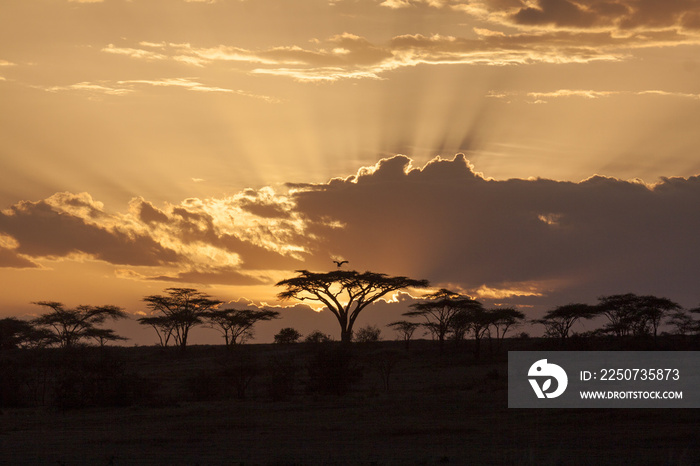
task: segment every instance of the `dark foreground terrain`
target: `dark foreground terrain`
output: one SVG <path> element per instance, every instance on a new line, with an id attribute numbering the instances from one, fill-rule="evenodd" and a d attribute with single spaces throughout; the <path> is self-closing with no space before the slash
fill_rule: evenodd
<path id="1" fill-rule="evenodd" d="M 89 465 L 166 464 L 170 465 L 415 464 L 523 464 L 527 465 L 596 464 L 700 464 L 700 411 L 691 409 L 532 410 L 507 408 L 507 349 L 549 349 L 545 341 L 512 339 L 496 350 L 485 343 L 477 360 L 468 344 L 459 348 L 448 345 L 442 355 L 433 341 L 415 341 L 408 350 L 399 341 L 352 345 L 350 350 L 338 344 L 249 345 L 231 350 L 214 346 L 191 347 L 185 352 L 169 348 L 87 348 L 75 351 L 45 350 L 31 354 L 26 351 L 3 355 L 3 408 L 0 417 L 0 464 Z"/>

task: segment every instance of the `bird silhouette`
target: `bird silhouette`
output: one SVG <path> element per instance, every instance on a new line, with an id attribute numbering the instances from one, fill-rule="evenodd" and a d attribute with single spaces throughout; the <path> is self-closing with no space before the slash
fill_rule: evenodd
<path id="1" fill-rule="evenodd" d="M 344 264 L 349 262 L 346 260 L 333 260 L 333 261 L 339 268 Z"/>

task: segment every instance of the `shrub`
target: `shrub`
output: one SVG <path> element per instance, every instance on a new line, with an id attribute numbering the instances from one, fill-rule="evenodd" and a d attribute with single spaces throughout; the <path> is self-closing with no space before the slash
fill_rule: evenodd
<path id="1" fill-rule="evenodd" d="M 318 330 L 315 330 L 306 336 L 304 340 L 305 343 L 324 343 L 333 341 L 332 336 L 325 334 Z"/>
<path id="2" fill-rule="evenodd" d="M 274 336 L 274 342 L 280 344 L 286 344 L 297 343 L 301 336 L 303 335 L 294 328 L 289 327 L 283 328 Z"/>

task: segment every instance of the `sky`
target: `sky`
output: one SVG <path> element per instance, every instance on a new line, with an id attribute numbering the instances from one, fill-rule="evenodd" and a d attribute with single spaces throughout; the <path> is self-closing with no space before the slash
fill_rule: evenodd
<path id="1" fill-rule="evenodd" d="M 192 287 L 238 306 L 269 306 L 282 311 L 282 320 L 262 324 L 256 341 L 267 341 L 282 326 L 338 333 L 331 318 L 299 303 L 277 301 L 275 283 L 300 269 L 331 271 L 334 257 L 348 260 L 347 268 L 408 276 L 471 295 L 489 306 L 514 305 L 533 318 L 554 307 L 572 302 L 595 303 L 598 296 L 629 292 L 667 297 L 688 308 L 700 304 L 700 241 L 700 130 L 700 1 L 696 0 L 121 0 L 4 0 L 0 9 L 0 315 L 28 317 L 43 311 L 31 302 L 49 300 L 67 304 L 115 304 L 135 315 L 146 310 L 142 298 L 172 287 Z M 397 318 L 419 294 L 413 290 L 365 312 L 358 324 L 385 324 Z M 132 323 L 120 323 L 132 343 L 153 344 L 156 336 Z"/>

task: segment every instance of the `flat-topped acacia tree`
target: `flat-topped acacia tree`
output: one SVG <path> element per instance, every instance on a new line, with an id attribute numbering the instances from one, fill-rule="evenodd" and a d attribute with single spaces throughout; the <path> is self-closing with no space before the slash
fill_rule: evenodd
<path id="1" fill-rule="evenodd" d="M 209 312 L 224 302 L 212 298 L 206 294 L 190 288 L 169 288 L 165 290 L 168 295 L 153 295 L 143 298 L 151 312 L 149 316 L 138 318 L 138 322 L 144 325 L 151 325 L 157 332 L 163 346 L 167 346 L 167 342 L 172 336 L 183 351 L 186 349 L 188 336 L 190 329 L 203 323 Z"/>
<path id="2" fill-rule="evenodd" d="M 424 288 L 430 285 L 427 280 L 417 280 L 401 276 L 389 276 L 385 274 L 370 272 L 361 273 L 349 270 L 338 270 L 322 273 L 311 272 L 306 270 L 298 270 L 296 277 L 291 278 L 280 281 L 276 285 L 286 289 L 277 296 L 282 300 L 295 299 L 302 301 L 308 300 L 322 303 L 334 314 L 338 321 L 341 329 L 341 342 L 350 342 L 352 338 L 352 332 L 353 326 L 358 316 L 366 307 L 387 294 L 407 288 Z"/>

